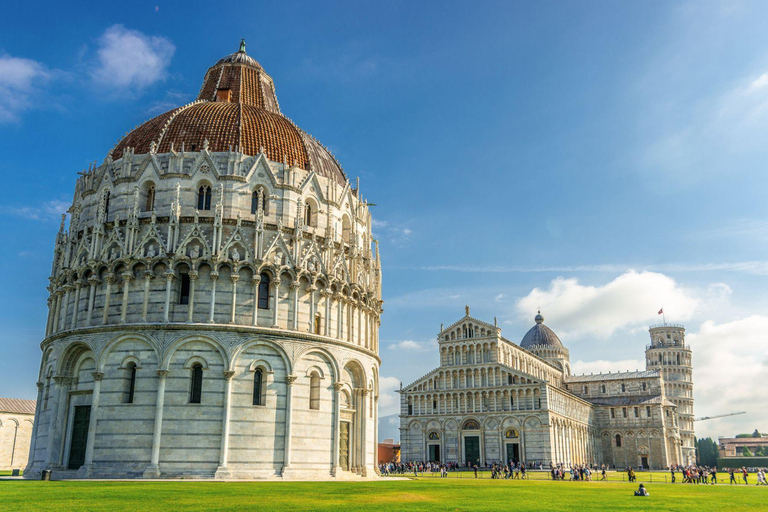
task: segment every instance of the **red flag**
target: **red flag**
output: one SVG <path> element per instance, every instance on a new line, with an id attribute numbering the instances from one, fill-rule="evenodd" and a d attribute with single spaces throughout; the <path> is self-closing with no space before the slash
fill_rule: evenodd
<path id="1" fill-rule="evenodd" d="M 659 315 L 663 314 L 663 308 L 659 310 L 658 313 Z"/>

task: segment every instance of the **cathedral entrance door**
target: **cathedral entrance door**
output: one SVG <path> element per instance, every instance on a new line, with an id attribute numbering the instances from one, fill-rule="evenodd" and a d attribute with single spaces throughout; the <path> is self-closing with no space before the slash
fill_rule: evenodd
<path id="1" fill-rule="evenodd" d="M 480 465 L 480 438 L 477 436 L 465 436 L 464 439 L 464 445 L 465 461 L 469 464 L 475 464 Z"/>
<path id="2" fill-rule="evenodd" d="M 507 443 L 506 446 L 507 463 L 512 462 L 516 464 L 520 461 L 519 450 L 519 443 Z"/>
<path id="3" fill-rule="evenodd" d="M 74 409 L 74 415 L 72 431 L 68 469 L 78 469 L 84 464 L 90 418 L 91 406 L 76 406 Z"/>
<path id="4" fill-rule="evenodd" d="M 641 456 L 641 464 L 643 469 L 649 469 L 648 461 L 648 457 L 647 456 L 643 456 L 642 458 Z"/>
<path id="5" fill-rule="evenodd" d="M 339 443 L 339 465 L 343 471 L 349 471 L 350 434 L 350 422 L 340 422 Z"/>
<path id="6" fill-rule="evenodd" d="M 440 462 L 440 446 L 438 445 L 429 445 L 429 458 L 428 462 Z"/>

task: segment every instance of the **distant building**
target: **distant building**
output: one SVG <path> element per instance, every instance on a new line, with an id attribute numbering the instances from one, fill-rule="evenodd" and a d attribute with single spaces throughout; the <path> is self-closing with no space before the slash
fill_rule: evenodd
<path id="1" fill-rule="evenodd" d="M 378 462 L 379 464 L 391 462 L 399 463 L 401 459 L 400 455 L 401 447 L 399 443 L 395 443 L 394 439 L 386 439 L 382 442 L 378 444 Z"/>
<path id="2" fill-rule="evenodd" d="M 768 453 L 768 436 L 763 434 L 759 437 L 730 438 L 720 437 L 718 440 L 719 445 L 718 450 L 720 458 L 737 457 L 742 457 L 747 449 L 753 456 L 760 447 L 764 452 Z"/>
<path id="3" fill-rule="evenodd" d="M 30 445 L 33 429 L 36 402 L 32 400 L 5 398 L 0 397 L 0 470 L 23 469 L 27 464 Z"/>
<path id="4" fill-rule="evenodd" d="M 622 467 L 660 468 L 694 462 L 693 413 L 691 351 L 685 344 L 683 326 L 666 324 L 650 328 L 651 344 L 646 347 L 646 370 L 640 371 L 571 376 L 569 352 L 554 332 L 546 326 L 540 312 L 535 318 L 535 324 L 522 339 L 519 345 L 502 337 L 500 327 L 472 318 L 467 307 L 466 316 L 439 333 L 440 366 L 401 390 L 401 431 L 402 457 L 403 461 L 434 461 L 484 465 L 495 462 L 533 462 L 546 465 L 594 463 Z"/>

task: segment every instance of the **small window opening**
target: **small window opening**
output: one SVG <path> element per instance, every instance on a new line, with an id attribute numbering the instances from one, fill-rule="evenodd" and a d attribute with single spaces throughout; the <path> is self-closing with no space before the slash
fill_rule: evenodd
<path id="1" fill-rule="evenodd" d="M 181 273 L 180 277 L 179 304 L 184 305 L 189 304 L 190 292 L 190 278 L 188 273 Z"/>
<path id="2" fill-rule="evenodd" d="M 191 373 L 191 382 L 189 403 L 196 404 L 200 404 L 201 402 L 203 372 L 203 368 L 200 363 L 196 363 L 192 366 Z"/>

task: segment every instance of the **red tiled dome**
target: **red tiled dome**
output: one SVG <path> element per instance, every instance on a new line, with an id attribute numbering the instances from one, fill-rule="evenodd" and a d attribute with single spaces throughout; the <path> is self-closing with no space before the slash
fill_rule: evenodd
<path id="1" fill-rule="evenodd" d="M 120 158 L 126 148 L 131 147 L 136 155 L 149 153 L 153 142 L 158 153 L 169 152 L 172 144 L 175 151 L 200 151 L 207 139 L 210 151 L 219 152 L 237 148 L 246 155 L 255 156 L 263 150 L 269 160 L 294 164 L 342 184 L 346 183 L 346 176 L 335 158 L 317 141 L 280 113 L 273 82 L 256 60 L 245 53 L 244 44 L 241 50 L 220 60 L 207 71 L 196 102 L 166 112 L 144 123 L 126 135 L 113 150 L 112 159 Z"/>

